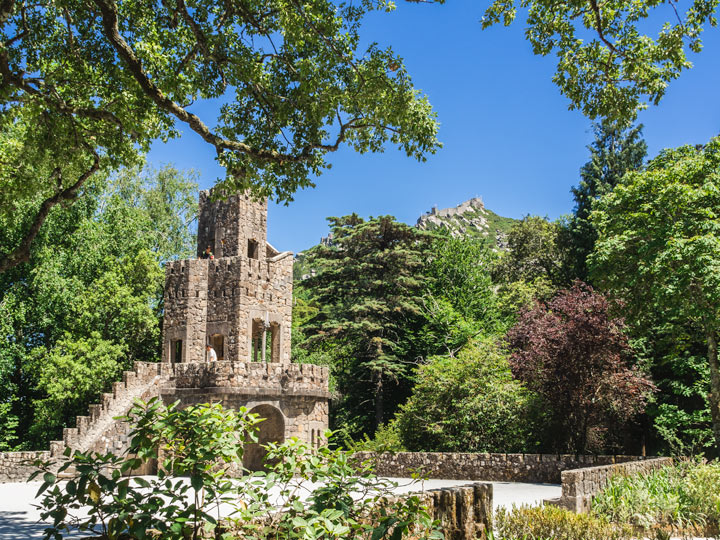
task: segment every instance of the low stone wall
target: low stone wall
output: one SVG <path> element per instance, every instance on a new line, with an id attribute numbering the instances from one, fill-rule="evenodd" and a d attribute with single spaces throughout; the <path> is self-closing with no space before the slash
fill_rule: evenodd
<path id="1" fill-rule="evenodd" d="M 375 471 L 379 476 L 402 477 L 410 477 L 414 472 L 433 478 L 448 479 L 545 483 L 560 484 L 562 471 L 645 460 L 640 456 L 605 455 L 510 454 L 490 453 L 457 453 L 409 452 L 387 453 L 359 452 L 354 456 L 361 461 L 372 460 L 375 464 Z"/>
<path id="2" fill-rule="evenodd" d="M 36 469 L 30 463 L 35 460 L 50 460 L 50 451 L 29 451 L 27 452 L 8 452 L 0 453 L 0 483 L 17 482 L 25 482 Z"/>
<path id="3" fill-rule="evenodd" d="M 603 466 L 589 467 L 565 471 L 561 473 L 562 495 L 560 499 L 545 500 L 546 503 L 558 505 L 580 513 L 584 513 L 590 510 L 593 497 L 606 487 L 610 478 L 616 476 L 628 476 L 651 471 L 672 465 L 673 459 L 666 456 L 638 461 Z"/>

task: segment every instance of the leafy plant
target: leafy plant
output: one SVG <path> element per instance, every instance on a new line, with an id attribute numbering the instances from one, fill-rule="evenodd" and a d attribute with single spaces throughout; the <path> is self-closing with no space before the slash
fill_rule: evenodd
<path id="1" fill-rule="evenodd" d="M 194 405 L 181 410 L 176 403 L 165 407 L 157 398 L 145 403 L 137 403 L 125 419 L 134 423 L 129 448 L 125 455 L 67 452 L 63 463 L 38 462 L 43 481 L 38 493 L 42 518 L 53 523 L 46 529 L 45 540 L 59 539 L 72 531 L 96 531 L 102 540 L 197 539 L 211 536 L 222 539 L 363 538 L 377 540 L 384 538 L 400 539 L 410 534 L 419 538 L 442 538 L 436 526 L 417 496 L 398 498 L 390 496 L 396 484 L 373 476 L 370 464 L 354 464 L 347 453 L 325 447 L 314 449 L 297 439 L 262 446 L 266 451 L 266 470 L 251 474 L 241 466 L 245 443 L 258 442 L 253 432 L 262 419 L 241 408 L 237 413 L 218 404 Z M 160 461 L 156 477 L 127 476 L 153 460 Z M 231 479 L 230 472 L 242 477 Z"/>
<path id="2" fill-rule="evenodd" d="M 532 434 L 534 410 L 533 396 L 518 381 L 513 379 L 506 352 L 492 339 L 470 343 L 455 356 L 436 357 L 418 369 L 417 380 L 412 396 L 400 409 L 391 425 L 396 424 L 403 445 L 411 451 L 443 451 L 502 452 L 525 451 L 534 445 Z"/>
<path id="3" fill-rule="evenodd" d="M 597 515 L 617 523 L 629 523 L 644 529 L 657 529 L 661 527 L 668 527 L 678 532 L 704 532 L 711 534 L 717 533 L 720 514 L 720 464 L 716 462 L 706 463 L 689 461 L 647 473 L 630 476 L 620 476 L 612 478 L 607 487 L 593 500 L 593 512 Z"/>

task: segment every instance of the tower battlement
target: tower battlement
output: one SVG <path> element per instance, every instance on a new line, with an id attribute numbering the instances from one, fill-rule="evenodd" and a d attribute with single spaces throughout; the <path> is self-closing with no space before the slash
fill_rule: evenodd
<path id="1" fill-rule="evenodd" d="M 292 304 L 292 252 L 278 252 L 267 241 L 267 202 L 254 200 L 246 195 L 239 194 L 220 199 L 211 191 L 202 191 L 199 196 L 198 257 L 209 247 L 214 259 L 195 259 L 169 262 L 166 267 L 165 312 L 163 328 L 163 361 L 175 364 L 206 361 L 206 345 L 211 345 L 220 360 L 235 362 L 266 361 L 274 363 L 289 363 Z"/>

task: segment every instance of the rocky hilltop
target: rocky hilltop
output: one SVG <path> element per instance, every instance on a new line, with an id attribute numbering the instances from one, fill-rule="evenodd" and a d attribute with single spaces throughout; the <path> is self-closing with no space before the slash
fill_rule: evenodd
<path id="1" fill-rule="evenodd" d="M 475 236 L 485 239 L 490 247 L 506 249 L 506 233 L 516 220 L 500 216 L 486 208 L 481 198 L 475 197 L 450 208 L 440 209 L 434 207 L 418 219 L 416 225 L 418 229 L 431 230 L 446 229 L 452 237 L 469 236 Z"/>

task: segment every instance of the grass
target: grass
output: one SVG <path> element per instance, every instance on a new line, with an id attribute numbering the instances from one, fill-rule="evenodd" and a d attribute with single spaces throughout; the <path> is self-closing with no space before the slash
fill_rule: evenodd
<path id="1" fill-rule="evenodd" d="M 680 533 L 707 535 L 717 535 L 720 516 L 720 462 L 705 463 L 696 461 L 687 461 L 655 471 L 628 477 L 614 477 L 607 487 L 593 500 L 593 511 L 595 515 L 616 523 L 626 523 L 645 530 L 669 530 Z"/>
<path id="2" fill-rule="evenodd" d="M 519 506 L 509 510 L 501 508 L 496 512 L 494 525 L 495 533 L 491 540 L 625 540 L 633 537 L 633 528 L 627 525 L 613 523 L 606 519 L 590 514 L 577 514 L 568 510 L 553 506 Z"/>

